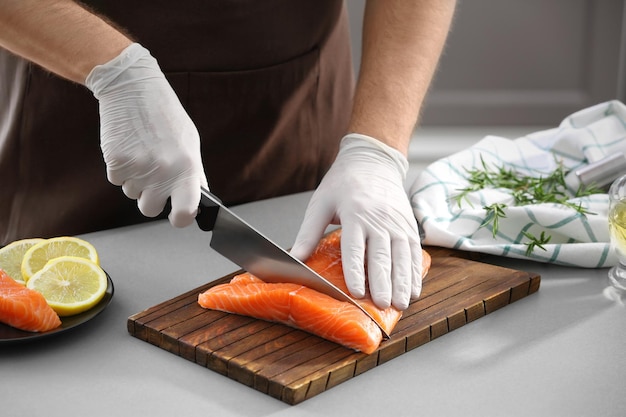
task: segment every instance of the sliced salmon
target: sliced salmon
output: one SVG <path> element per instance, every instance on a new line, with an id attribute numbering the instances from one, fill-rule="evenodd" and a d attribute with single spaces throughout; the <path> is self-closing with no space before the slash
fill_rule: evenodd
<path id="1" fill-rule="evenodd" d="M 19 329 L 32 332 L 45 332 L 56 328 L 61 325 L 61 321 L 58 315 L 47 303 L 43 295 L 36 291 L 28 288 L 11 278 L 7 273 L 0 269 L 0 322 L 4 323 Z"/>
<path id="2" fill-rule="evenodd" d="M 369 354 L 375 351 L 382 341 L 382 333 L 376 324 L 357 307 L 347 302 L 343 302 L 301 285 L 289 283 L 266 283 L 249 273 L 244 273 L 234 277 L 229 283 L 215 286 L 199 295 L 198 300 L 201 307 L 249 316 L 269 321 L 279 322 L 311 333 L 340 344 L 346 347 Z M 306 263 L 311 268 L 343 290 L 348 292 L 343 275 L 340 244 L 341 229 L 324 236 Z M 392 307 L 379 310 L 368 296 L 356 301 L 381 324 L 389 335 L 402 316 L 402 312 Z M 427 252 L 423 250 L 423 275 L 425 276 L 430 267 L 431 259 Z"/>

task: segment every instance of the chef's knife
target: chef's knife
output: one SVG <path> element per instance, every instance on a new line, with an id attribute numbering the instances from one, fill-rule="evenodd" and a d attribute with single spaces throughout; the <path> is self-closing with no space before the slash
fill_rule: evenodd
<path id="1" fill-rule="evenodd" d="M 266 237 L 229 209 L 222 204 L 221 200 L 202 186 L 199 211 L 196 220 L 200 228 L 205 231 L 212 231 L 210 246 L 219 253 L 252 274 L 267 282 L 273 283 L 288 282 L 305 286 L 323 293 L 341 301 L 350 302 L 361 310 L 377 324 L 385 338 L 390 337 L 384 329 L 359 303 L 333 284 L 321 276 Z"/>

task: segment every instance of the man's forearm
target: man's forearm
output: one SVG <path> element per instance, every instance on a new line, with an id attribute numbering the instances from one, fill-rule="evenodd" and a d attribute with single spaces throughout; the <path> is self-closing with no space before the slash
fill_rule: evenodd
<path id="1" fill-rule="evenodd" d="M 355 96 L 354 107 L 350 125 L 350 131 L 372 136 L 382 141 L 406 154 L 410 138 L 420 112 L 422 103 L 429 87 L 449 30 L 455 6 L 455 0 L 368 0 L 365 10 L 361 68 Z"/>
<path id="2" fill-rule="evenodd" d="M 48 70 L 68 79 L 82 84 L 93 67 L 108 61 L 116 56 L 131 43 L 130 39 L 99 17 L 91 13 L 71 0 L 1 0 L 0 5 L 0 46 L 14 53 L 40 65 Z"/>

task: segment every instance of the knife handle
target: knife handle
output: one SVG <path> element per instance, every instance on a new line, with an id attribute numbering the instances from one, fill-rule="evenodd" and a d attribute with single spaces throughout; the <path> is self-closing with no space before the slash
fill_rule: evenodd
<path id="1" fill-rule="evenodd" d="M 202 187 L 201 192 L 201 198 L 198 210 L 198 214 L 196 216 L 196 221 L 201 230 L 206 231 L 210 231 L 214 228 L 218 212 L 220 207 L 216 201 L 220 201 L 217 197 L 212 194 L 206 189 Z"/>

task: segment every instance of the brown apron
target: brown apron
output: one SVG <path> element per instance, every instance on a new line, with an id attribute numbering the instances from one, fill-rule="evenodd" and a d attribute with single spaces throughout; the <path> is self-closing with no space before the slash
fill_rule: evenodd
<path id="1" fill-rule="evenodd" d="M 341 0 L 268 0 L 226 1 L 186 0 L 100 1 L 92 0 L 86 2 L 132 36 L 155 56 L 200 133 L 204 163 L 211 190 L 229 205 L 314 189 L 336 156 L 339 141 L 347 127 L 353 91 L 353 79 L 346 9 Z M 98 103 L 86 88 L 59 78 L 0 49 L 0 228 L 0 246 L 21 238 L 77 234 L 147 221 L 136 209 L 136 202 L 125 197 L 120 189 L 107 182 L 99 141 Z"/>

